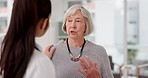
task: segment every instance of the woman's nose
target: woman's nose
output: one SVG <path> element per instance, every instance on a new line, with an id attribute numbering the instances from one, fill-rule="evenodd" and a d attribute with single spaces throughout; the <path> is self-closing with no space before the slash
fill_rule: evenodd
<path id="1" fill-rule="evenodd" d="M 77 22 L 73 21 L 72 20 L 71 27 L 76 28 L 76 23 Z"/>

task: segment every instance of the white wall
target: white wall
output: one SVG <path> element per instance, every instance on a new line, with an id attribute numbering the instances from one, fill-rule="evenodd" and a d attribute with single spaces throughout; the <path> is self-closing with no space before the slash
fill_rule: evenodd
<path id="1" fill-rule="evenodd" d="M 148 0 L 139 0 L 139 15 L 140 13 L 139 18 L 139 38 L 140 44 L 144 45 L 148 45 L 148 9 L 147 11 L 148 4 Z"/>
<path id="2" fill-rule="evenodd" d="M 50 19 L 51 24 L 48 30 L 44 36 L 40 38 L 36 38 L 36 42 L 44 49 L 45 48 L 49 45 L 54 44 L 58 42 L 58 22 L 62 20 L 63 19 L 64 9 L 64 1 L 62 0 L 51 0 L 52 4 L 52 16 L 51 21 Z"/>
<path id="3" fill-rule="evenodd" d="M 115 7 L 115 0 L 100 0 L 96 1 L 97 6 L 96 4 L 96 6 L 97 10 L 96 8 L 96 12 L 95 21 L 96 19 L 95 24 L 95 41 L 97 44 L 106 45 L 114 45 L 114 19 L 115 15 L 114 17 Z"/>

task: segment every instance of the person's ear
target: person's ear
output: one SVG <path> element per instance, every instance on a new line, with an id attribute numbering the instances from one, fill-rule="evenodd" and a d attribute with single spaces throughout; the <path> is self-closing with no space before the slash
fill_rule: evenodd
<path id="1" fill-rule="evenodd" d="M 48 18 L 44 19 L 42 19 L 41 22 L 40 29 L 42 30 L 46 30 L 48 27 Z"/>
<path id="2" fill-rule="evenodd" d="M 45 33 L 49 27 L 49 26 L 48 22 L 49 24 L 48 19 L 41 19 L 38 24 L 36 28 L 36 36 L 39 37 L 45 34 Z"/>

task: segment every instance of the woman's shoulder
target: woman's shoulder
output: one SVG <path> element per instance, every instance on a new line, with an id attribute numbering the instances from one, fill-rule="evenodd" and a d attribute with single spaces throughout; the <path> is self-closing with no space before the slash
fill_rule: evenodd
<path id="1" fill-rule="evenodd" d="M 106 49 L 102 46 L 94 43 L 88 40 L 86 40 L 86 45 L 89 49 L 90 48 L 98 50 L 98 49 L 101 50 L 99 49 L 104 50 Z"/>
<path id="2" fill-rule="evenodd" d="M 33 53 L 33 54 L 30 60 L 26 71 L 25 78 L 39 78 L 43 77 L 47 78 L 48 77 L 53 76 L 53 78 L 55 77 L 55 70 L 54 66 L 52 62 L 48 57 L 44 55 L 40 52 L 37 50 L 36 49 Z M 47 73 L 42 73 L 42 71 L 49 72 Z"/>
<path id="3" fill-rule="evenodd" d="M 46 55 L 44 55 L 40 52 L 37 50 L 36 49 L 33 53 L 33 54 L 29 62 L 28 68 L 29 66 L 29 68 L 36 67 L 40 67 L 38 68 L 39 70 L 41 66 L 42 68 L 47 68 L 54 69 L 54 66 L 51 60 L 50 61 L 50 57 L 49 59 Z M 46 66 L 47 66 L 48 67 L 46 67 Z M 45 69 L 45 70 L 46 70 L 47 69 Z"/>
<path id="4" fill-rule="evenodd" d="M 87 40 L 86 43 L 85 51 L 86 50 L 92 52 L 98 55 L 98 54 L 102 56 L 106 56 L 107 54 L 106 50 L 103 46 L 93 43 L 92 42 Z"/>
<path id="5" fill-rule="evenodd" d="M 62 48 L 66 47 L 66 44 L 64 44 L 64 41 L 59 41 L 58 43 L 54 44 L 54 47 L 57 48 Z"/>
<path id="6" fill-rule="evenodd" d="M 46 61 L 51 62 L 50 58 L 49 58 L 45 55 L 42 54 L 42 53 L 35 49 L 32 56 L 30 60 L 30 62 L 42 62 Z"/>

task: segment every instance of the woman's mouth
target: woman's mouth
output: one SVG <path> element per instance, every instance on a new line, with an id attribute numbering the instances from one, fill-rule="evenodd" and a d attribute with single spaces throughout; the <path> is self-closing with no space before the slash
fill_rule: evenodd
<path id="1" fill-rule="evenodd" d="M 75 34 L 77 32 L 73 31 L 70 31 L 70 34 Z"/>

